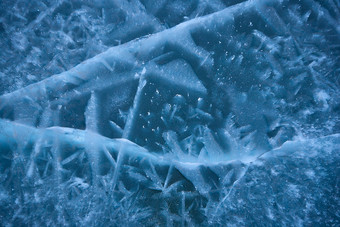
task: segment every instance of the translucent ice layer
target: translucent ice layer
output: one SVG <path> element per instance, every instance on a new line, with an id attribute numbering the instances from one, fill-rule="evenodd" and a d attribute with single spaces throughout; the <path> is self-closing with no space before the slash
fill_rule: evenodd
<path id="1" fill-rule="evenodd" d="M 275 225 L 339 225 L 339 205 L 340 81 L 340 2 L 331 0 L 314 0 L 184 1 L 115 0 L 79 1 L 20 1 L 1 2 L 0 33 L 0 82 L 0 181 L 0 219 L 2 224 L 25 225 L 85 225 L 140 226 Z"/>

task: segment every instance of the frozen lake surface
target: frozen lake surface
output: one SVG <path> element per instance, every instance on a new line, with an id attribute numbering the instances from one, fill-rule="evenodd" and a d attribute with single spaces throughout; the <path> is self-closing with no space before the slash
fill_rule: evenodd
<path id="1" fill-rule="evenodd" d="M 158 0 L 62 0 L 48 1 L 5 0 L 0 3 L 0 223 L 5 226 L 216 226 L 340 226 L 340 2 L 336 0 Z"/>

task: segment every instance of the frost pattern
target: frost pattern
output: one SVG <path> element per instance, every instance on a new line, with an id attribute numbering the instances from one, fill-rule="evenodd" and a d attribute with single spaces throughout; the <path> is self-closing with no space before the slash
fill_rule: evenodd
<path id="1" fill-rule="evenodd" d="M 122 0 L 89 2 L 64 0 L 51 2 L 19 1 L 3 2 L 5 11 L 0 21 L 1 45 L 0 75 L 2 96 L 0 96 L 0 181 L 0 217 L 2 223 L 17 225 L 68 225 L 157 226 L 258 225 L 262 223 L 285 225 L 296 223 L 300 225 L 339 225 L 338 210 L 340 106 L 339 58 L 340 54 L 339 2 L 330 0 L 224 1 L 174 1 Z"/>

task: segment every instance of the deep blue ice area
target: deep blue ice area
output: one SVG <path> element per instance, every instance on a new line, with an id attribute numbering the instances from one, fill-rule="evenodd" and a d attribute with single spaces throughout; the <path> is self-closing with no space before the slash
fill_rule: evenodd
<path id="1" fill-rule="evenodd" d="M 0 226 L 340 226 L 340 4 L 338 0 L 84 0 L 0 0 Z"/>

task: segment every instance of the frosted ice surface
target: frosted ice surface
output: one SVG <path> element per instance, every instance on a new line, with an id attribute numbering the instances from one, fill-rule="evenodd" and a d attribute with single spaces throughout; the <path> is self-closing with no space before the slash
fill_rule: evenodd
<path id="1" fill-rule="evenodd" d="M 339 201 L 340 125 L 340 26 L 340 3 L 336 0 L 248 0 L 197 0 L 193 1 L 177 0 L 113 0 L 5 1 L 0 2 L 0 208 L 0 224 L 5 225 L 157 226 L 284 225 L 340 225 Z"/>

